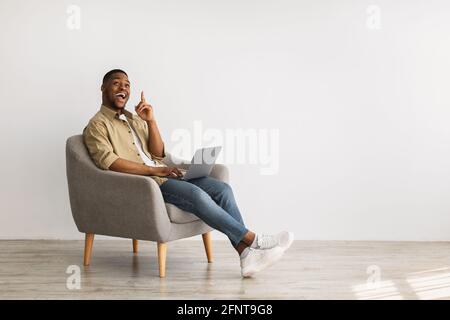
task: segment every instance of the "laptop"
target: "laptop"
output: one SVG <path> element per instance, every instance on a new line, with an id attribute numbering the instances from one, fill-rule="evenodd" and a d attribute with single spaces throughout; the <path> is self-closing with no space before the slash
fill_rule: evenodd
<path id="1" fill-rule="evenodd" d="M 192 179 L 204 177 L 210 175 L 211 172 L 217 159 L 222 147 L 220 145 L 215 147 L 209 147 L 198 149 L 195 153 L 187 170 L 180 170 L 184 175 L 178 179 L 187 181 Z"/>

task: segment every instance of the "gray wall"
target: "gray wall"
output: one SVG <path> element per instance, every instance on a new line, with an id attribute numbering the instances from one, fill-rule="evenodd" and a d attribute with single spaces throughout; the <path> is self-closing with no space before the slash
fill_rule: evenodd
<path id="1" fill-rule="evenodd" d="M 450 240 L 450 130 L 449 121 L 450 29 L 448 1 L 331 1 L 250 1 L 246 0 L 146 1 L 34 1 L 0 0 L 0 91 L 3 122 L 0 131 L 2 148 L 0 238 L 80 238 L 71 217 L 65 173 L 64 146 L 67 137 L 81 132 L 90 117 L 99 109 L 101 76 L 109 69 L 119 66 L 129 73 L 133 90 L 129 105 L 132 111 L 142 89 L 153 106 L 168 150 L 180 151 L 179 133 L 191 133 L 191 144 L 184 143 L 183 156 L 189 155 L 197 146 L 216 143 L 204 132 L 226 139 L 226 132 L 235 133 L 242 129 L 258 133 L 271 131 L 273 140 L 264 140 L 224 149 L 230 156 L 249 149 L 258 156 L 255 162 L 245 158 L 242 164 L 232 158 L 221 160 L 230 164 L 235 194 L 249 227 L 258 231 L 274 232 L 286 228 L 295 232 L 297 239 Z M 279 166 L 263 175 L 267 162 L 258 152 L 264 148 L 271 150 L 270 162 Z M 81 9 L 79 26 L 71 4 Z M 204 135 L 195 133 L 200 123 Z"/>

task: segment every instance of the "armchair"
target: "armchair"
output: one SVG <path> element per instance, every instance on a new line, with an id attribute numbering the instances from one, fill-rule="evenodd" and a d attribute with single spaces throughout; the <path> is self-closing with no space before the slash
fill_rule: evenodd
<path id="1" fill-rule="evenodd" d="M 90 157 L 81 135 L 75 135 L 66 140 L 66 173 L 67 177 L 71 210 L 76 225 L 79 231 L 85 234 L 84 265 L 89 265 L 95 234 L 133 239 L 133 252 L 138 253 L 138 240 L 157 241 L 159 272 L 159 277 L 165 277 L 165 266 L 167 247 L 168 242 L 197 235 L 202 235 L 208 263 L 212 263 L 211 231 L 214 230 L 193 214 L 182 210 L 171 204 L 165 203 L 158 184 L 150 177 L 98 169 Z M 229 175 L 227 167 L 221 164 L 215 164 L 211 176 L 228 183 Z M 190 163 L 184 161 L 181 165 L 179 159 L 167 153 L 163 161 L 170 166 L 176 166 L 186 169 Z"/>

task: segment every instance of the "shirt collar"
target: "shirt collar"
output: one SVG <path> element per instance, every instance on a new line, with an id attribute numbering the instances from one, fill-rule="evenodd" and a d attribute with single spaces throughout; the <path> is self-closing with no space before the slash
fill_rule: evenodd
<path id="1" fill-rule="evenodd" d="M 102 104 L 100 110 L 100 112 L 106 116 L 109 120 L 113 121 L 113 119 L 117 119 L 119 118 L 119 114 L 114 110 Z M 132 113 L 125 109 L 123 109 L 123 113 L 127 118 L 134 119 L 134 117 Z"/>

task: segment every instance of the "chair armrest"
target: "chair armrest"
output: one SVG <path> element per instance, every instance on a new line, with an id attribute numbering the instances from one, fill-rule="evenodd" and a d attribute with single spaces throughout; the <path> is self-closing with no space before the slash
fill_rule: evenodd
<path id="1" fill-rule="evenodd" d="M 219 180 L 224 182 L 229 183 L 229 169 L 226 165 L 222 164 L 215 164 L 210 175 L 212 177 Z"/>
<path id="2" fill-rule="evenodd" d="M 215 164 L 210 175 L 212 177 L 216 179 L 220 180 L 224 182 L 229 183 L 229 171 L 228 167 L 222 164 Z M 166 156 L 163 160 L 164 163 L 169 166 L 173 166 L 187 170 L 189 168 L 190 162 L 186 160 L 177 157 L 171 154 L 166 152 Z"/>
<path id="3" fill-rule="evenodd" d="M 159 186 L 151 177 L 122 173 L 100 169 L 92 164 L 74 160 L 74 157 L 67 157 L 67 173 L 70 201 L 73 217 L 80 232 L 146 240 L 163 241 L 169 237 L 170 229 L 170 222 Z"/>

